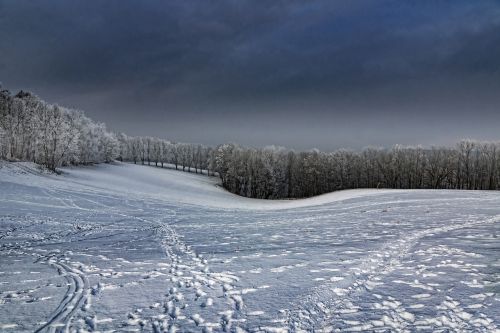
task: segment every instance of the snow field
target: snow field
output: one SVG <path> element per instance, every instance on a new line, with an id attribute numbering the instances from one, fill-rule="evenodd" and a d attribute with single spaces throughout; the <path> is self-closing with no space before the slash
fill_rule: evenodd
<path id="1" fill-rule="evenodd" d="M 28 163 L 2 164 L 0 175 L 0 329 L 9 332 L 136 331 L 159 332 L 208 332 L 389 331 L 463 331 L 494 332 L 498 330 L 500 303 L 498 292 L 500 261 L 498 242 L 500 215 L 500 194 L 496 192 L 359 190 L 334 193 L 310 199 L 272 202 L 237 197 L 216 186 L 216 179 L 174 171 L 125 164 L 69 169 L 61 176 L 40 174 Z"/>

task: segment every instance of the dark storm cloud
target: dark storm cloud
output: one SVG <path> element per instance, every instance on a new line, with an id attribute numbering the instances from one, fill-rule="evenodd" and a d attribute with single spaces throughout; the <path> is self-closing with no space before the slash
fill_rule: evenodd
<path id="1" fill-rule="evenodd" d="M 345 145 L 356 147 L 371 144 L 448 142 L 464 136 L 494 138 L 500 125 L 500 4 L 496 1 L 238 1 L 46 1 L 0 1 L 0 81 L 12 89 L 29 88 L 48 100 L 83 109 L 94 118 L 108 122 L 113 128 L 137 134 L 152 134 L 180 140 L 213 143 L 230 140 L 253 145 L 274 143 L 301 148 L 316 146 L 327 149 Z"/>

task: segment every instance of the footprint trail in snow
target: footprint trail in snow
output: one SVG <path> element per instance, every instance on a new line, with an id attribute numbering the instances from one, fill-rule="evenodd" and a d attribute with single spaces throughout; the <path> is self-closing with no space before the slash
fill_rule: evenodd
<path id="1" fill-rule="evenodd" d="M 500 230 L 500 193 L 459 191 L 391 191 L 345 192 L 316 200 L 271 203 L 236 197 L 214 186 L 215 180 L 179 172 L 123 164 L 67 170 L 64 176 L 40 175 L 28 165 L 4 164 L 0 170 L 0 330 L 7 332 L 84 332 L 113 330 L 124 332 L 208 332 L 389 331 L 496 332 L 499 327 L 500 300 L 498 292 L 500 261 L 498 246 Z"/>

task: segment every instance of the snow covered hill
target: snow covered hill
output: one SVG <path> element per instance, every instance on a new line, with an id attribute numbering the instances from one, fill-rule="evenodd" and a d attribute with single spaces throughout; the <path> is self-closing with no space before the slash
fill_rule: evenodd
<path id="1" fill-rule="evenodd" d="M 303 200 L 269 201 L 238 197 L 223 190 L 215 178 L 151 167 L 121 164 L 65 169 L 63 175 L 40 174 L 30 163 L 5 163 L 0 166 L 0 330 L 16 332 L 129 331 L 229 331 L 233 332 L 344 331 L 464 331 L 495 332 L 500 324 L 499 273 L 500 196 L 499 192 L 358 190 L 337 192 Z"/>
<path id="2" fill-rule="evenodd" d="M 62 176 L 19 178 L 18 173 L 38 173 L 37 169 L 32 163 L 16 163 L 14 164 L 5 164 L 2 176 L 6 180 L 11 179 L 16 182 L 25 182 L 42 186 L 56 186 L 60 188 L 71 188 L 75 186 L 104 191 L 125 196 L 146 199 L 156 199 L 173 203 L 188 204 L 207 207 L 266 210 L 267 209 L 282 209 L 313 206 L 356 197 L 391 192 L 396 190 L 382 190 L 366 189 L 341 191 L 301 200 L 266 200 L 246 198 L 238 196 L 228 192 L 221 188 L 219 178 L 203 176 L 197 174 L 168 169 L 123 163 L 105 164 L 88 167 L 64 168 Z"/>

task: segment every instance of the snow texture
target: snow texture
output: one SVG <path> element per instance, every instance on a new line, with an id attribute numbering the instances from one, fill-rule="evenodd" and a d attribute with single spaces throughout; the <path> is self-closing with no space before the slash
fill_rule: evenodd
<path id="1" fill-rule="evenodd" d="M 483 191 L 407 190 L 363 190 L 343 191 L 303 200 L 267 201 L 237 197 L 223 190 L 214 178 L 150 167 L 122 164 L 66 169 L 59 176 L 41 173 L 30 163 L 2 163 L 0 169 L 0 332 L 90 332 L 94 331 L 145 332 L 301 332 L 415 331 L 460 332 L 465 331 L 498 332 L 500 317 L 499 274 L 500 193 Z"/>

